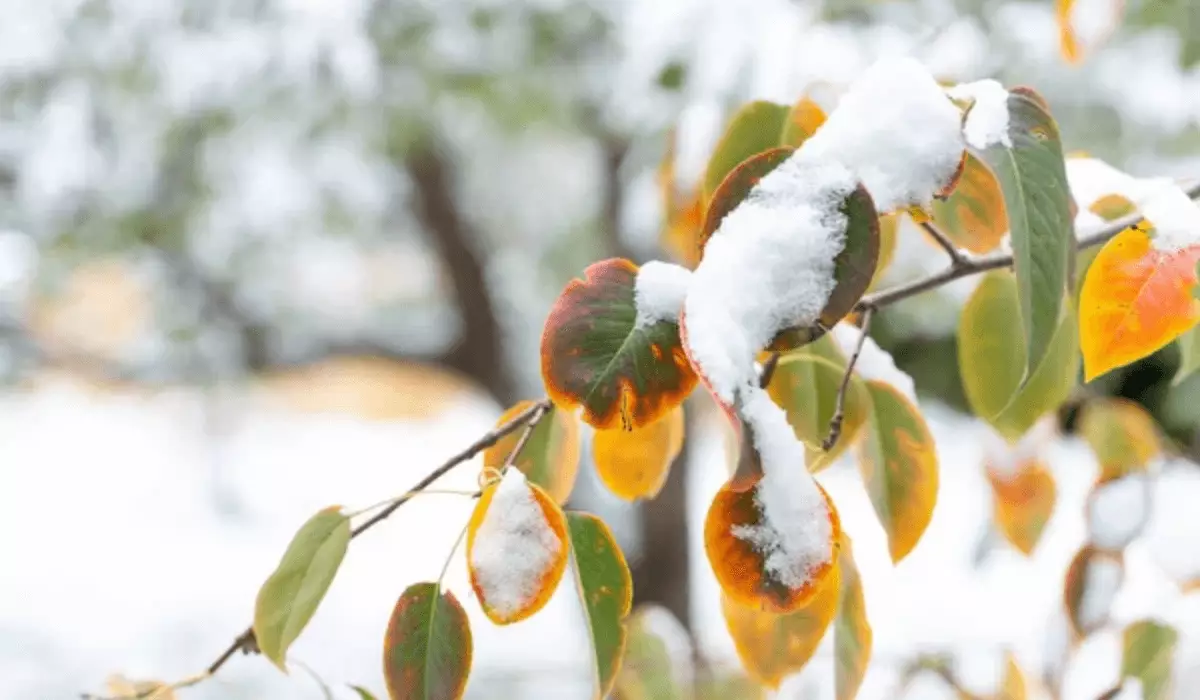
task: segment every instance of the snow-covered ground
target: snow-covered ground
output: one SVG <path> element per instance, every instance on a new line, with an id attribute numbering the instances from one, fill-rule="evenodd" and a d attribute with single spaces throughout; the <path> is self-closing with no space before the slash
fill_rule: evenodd
<path id="1" fill-rule="evenodd" d="M 175 680 L 201 670 L 248 621 L 257 587 L 273 567 L 295 528 L 316 509 L 336 503 L 358 508 L 400 491 L 491 425 L 500 412 L 488 401 L 464 398 L 438 416 L 389 425 L 334 415 L 298 414 L 251 395 L 237 397 L 240 415 L 217 434 L 206 429 L 200 396 L 179 391 L 144 397 L 91 394 L 66 384 L 0 399 L 0 696 L 35 700 L 71 697 L 101 688 L 108 673 Z M 839 464 L 819 476 L 837 503 L 858 558 L 875 635 L 875 658 L 860 697 L 867 700 L 892 697 L 897 668 L 919 651 L 950 651 L 965 655 L 964 675 L 985 689 L 1003 650 L 1012 648 L 1030 677 L 1038 675 L 1061 598 L 1062 574 L 1084 536 L 1084 501 L 1097 468 L 1084 446 L 1070 441 L 1054 447 L 1048 459 L 1059 485 L 1059 501 L 1045 538 L 1029 560 L 1000 544 L 977 569 L 971 564 L 991 513 L 977 424 L 934 407 L 928 410 L 942 460 L 941 492 L 933 521 L 920 546 L 898 567 L 891 566 L 885 540 L 852 464 Z M 432 495 L 414 500 L 383 526 L 356 541 L 325 603 L 292 652 L 342 693 L 346 682 L 381 690 L 380 643 L 392 604 L 408 583 L 435 578 L 470 509 L 470 502 L 455 495 Z M 447 579 L 470 614 L 477 651 L 471 698 L 588 698 L 587 642 L 572 588 L 564 585 L 546 609 L 526 622 L 502 628 L 490 625 L 471 597 L 461 549 Z M 1152 614 L 1182 625 L 1180 698 L 1198 678 L 1194 666 L 1200 652 L 1200 601 L 1180 596 L 1140 542 L 1127 551 L 1128 575 L 1113 610 L 1118 622 Z M 261 659 L 237 658 L 213 681 L 189 691 L 186 698 L 320 698 L 320 689 L 300 671 L 287 678 Z M 1067 677 L 1065 698 L 1090 700 L 1116 680 L 1118 635 L 1104 631 L 1085 645 Z M 719 662 L 733 663 L 733 649 L 719 615 L 717 588 L 698 541 L 694 541 L 696 622 L 702 650 Z M 719 430 L 709 430 L 692 445 L 704 455 L 693 477 L 691 516 L 698 521 L 725 475 Z M 785 684 L 782 697 L 832 697 L 829 638 L 807 670 Z M 464 466 L 447 478 L 448 487 L 472 486 L 475 468 Z M 937 697 L 933 686 L 924 684 L 908 697 Z M 1190 523 L 1170 524 L 1178 546 Z"/>

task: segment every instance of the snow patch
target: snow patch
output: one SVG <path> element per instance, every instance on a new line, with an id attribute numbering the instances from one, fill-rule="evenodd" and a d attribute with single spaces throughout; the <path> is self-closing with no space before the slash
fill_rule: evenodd
<path id="1" fill-rule="evenodd" d="M 804 446 L 796 437 L 783 412 L 774 404 L 765 390 L 755 388 L 746 391 L 741 413 L 752 430 L 755 448 L 760 456 L 764 475 L 755 489 L 755 499 L 763 514 L 762 523 L 752 526 L 736 526 L 731 530 L 735 536 L 749 543 L 764 555 L 766 572 L 776 580 L 792 589 L 799 588 L 811 580 L 814 570 L 831 561 L 833 554 L 832 534 L 828 504 L 806 467 Z"/>
<path id="2" fill-rule="evenodd" d="M 1111 700 L 1143 700 L 1144 696 L 1143 691 L 1143 687 L 1140 679 L 1135 677 L 1127 677 L 1123 682 L 1118 693 L 1111 698 Z"/>
<path id="3" fill-rule="evenodd" d="M 686 343 L 689 355 L 716 394 L 724 403 L 733 404 L 737 388 L 756 385 L 755 356 L 782 328 L 812 325 L 835 287 L 834 259 L 844 247 L 847 219 L 839 209 L 856 184 L 850 172 L 839 164 L 816 164 L 803 156 L 803 149 L 766 176 L 752 189 L 746 199 L 725 217 L 706 246 L 704 258 L 692 276 L 684 305 L 686 317 Z"/>
<path id="4" fill-rule="evenodd" d="M 1093 158 L 1072 158 L 1065 161 L 1069 185 L 1079 207 L 1076 223 L 1077 235 L 1085 235 L 1101 228 L 1106 222 L 1087 208 L 1103 197 L 1115 194 L 1124 197 L 1134 204 L 1153 227 L 1152 240 L 1155 249 L 1164 252 L 1175 252 L 1192 245 L 1200 244 L 1200 206 L 1188 196 L 1178 184 L 1169 178 L 1137 178 L 1121 171 L 1101 160 Z"/>
<path id="5" fill-rule="evenodd" d="M 968 114 L 963 130 L 966 140 L 972 147 L 982 150 L 998 144 L 1011 148 L 1012 143 L 1008 130 L 1010 118 L 1007 103 L 1009 92 L 997 81 L 989 79 L 968 83 L 960 84 L 947 91 L 950 96 L 957 100 L 974 100 L 974 104 Z"/>
<path id="6" fill-rule="evenodd" d="M 682 309 L 692 275 L 691 271 L 678 265 L 657 261 L 650 261 L 640 267 L 636 276 L 635 285 L 636 328 L 643 328 L 661 321 L 677 321 L 679 313 Z"/>
<path id="7" fill-rule="evenodd" d="M 1087 510 L 1088 531 L 1092 542 L 1100 548 L 1112 551 L 1122 550 L 1143 531 L 1149 516 L 1150 506 L 1150 481 L 1146 474 L 1132 474 L 1097 486 L 1088 501 Z"/>
<path id="8" fill-rule="evenodd" d="M 1160 189 L 1147 199 L 1142 207 L 1143 215 L 1154 227 L 1152 243 L 1156 250 L 1169 253 L 1176 252 L 1200 243 L 1200 207 L 1177 185 L 1172 183 Z"/>
<path id="9" fill-rule="evenodd" d="M 911 57 L 885 57 L 871 66 L 849 89 L 822 127 L 800 150 L 808 156 L 821 161 L 842 163 L 861 180 L 873 198 L 878 212 L 884 213 L 909 206 L 928 203 L 953 177 L 964 151 L 961 113 L 925 68 Z"/>
<path id="10" fill-rule="evenodd" d="M 1121 563 L 1103 556 L 1095 556 L 1090 561 L 1083 574 L 1083 592 L 1080 599 L 1078 613 L 1080 625 L 1087 631 L 1101 626 L 1108 617 L 1114 599 L 1120 587 L 1123 576 Z"/>
<path id="11" fill-rule="evenodd" d="M 864 340 L 862 350 L 855 365 L 855 370 L 864 380 L 875 380 L 883 382 L 898 390 L 915 404 L 917 400 L 913 379 L 897 367 L 892 356 L 877 345 L 869 335 Z M 831 335 L 847 360 L 853 355 L 862 332 L 858 327 L 846 322 L 842 322 L 833 327 Z"/>
<path id="12" fill-rule="evenodd" d="M 470 559 L 479 586 L 488 605 L 504 616 L 518 611 L 536 595 L 543 576 L 562 553 L 563 543 L 550 526 L 540 505 L 522 473 L 516 469 L 508 469 L 496 490 L 483 520 L 475 534 Z"/>

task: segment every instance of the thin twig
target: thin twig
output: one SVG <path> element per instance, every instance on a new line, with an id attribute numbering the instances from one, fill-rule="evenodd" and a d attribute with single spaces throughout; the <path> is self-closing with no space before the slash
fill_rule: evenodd
<path id="1" fill-rule="evenodd" d="M 351 534 L 351 539 L 359 536 L 388 517 L 419 493 L 457 466 L 471 459 L 477 454 L 527 423 L 539 421 L 551 405 L 548 399 L 542 399 L 511 420 L 493 429 L 425 476 L 405 494 L 394 501 L 384 509 L 355 528 Z M 213 675 L 239 651 L 249 654 L 258 652 L 252 625 L 238 635 L 207 669 L 207 675 Z M 528 439 L 529 429 L 523 437 L 519 447 Z"/>
<path id="2" fill-rule="evenodd" d="M 856 305 L 853 311 L 864 311 L 868 308 L 881 308 L 959 279 L 990 270 L 1013 266 L 1013 254 L 997 253 L 966 258 L 960 266 L 953 265 L 923 278 L 862 297 Z M 1104 244 L 1126 229 L 1142 221 L 1143 215 L 1134 213 L 1115 220 L 1093 233 L 1081 238 L 1076 242 L 1075 249 L 1082 250 Z M 1193 199 L 1200 197 L 1200 182 L 1183 189 L 1186 195 Z"/>
<path id="3" fill-rule="evenodd" d="M 952 267 L 960 267 L 968 263 L 968 259 L 946 235 L 937 227 L 932 222 L 926 221 L 918 223 L 922 228 L 946 252 L 950 259 Z"/>
<path id="4" fill-rule="evenodd" d="M 852 354 L 849 359 L 836 397 L 835 410 L 830 422 L 829 432 L 823 442 L 822 446 L 825 451 L 830 450 L 836 443 L 840 436 L 844 417 L 844 409 L 845 399 L 854 369 L 865 343 L 874 311 L 874 307 L 868 306 L 863 312 L 859 338 Z"/>

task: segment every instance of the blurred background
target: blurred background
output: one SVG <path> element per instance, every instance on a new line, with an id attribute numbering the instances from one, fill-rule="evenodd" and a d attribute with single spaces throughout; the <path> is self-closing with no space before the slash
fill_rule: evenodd
<path id="1" fill-rule="evenodd" d="M 613 256 L 684 261 L 673 204 L 693 188 L 730 112 L 749 98 L 791 103 L 806 94 L 828 109 L 848 82 L 880 56 L 911 53 L 947 82 L 990 77 L 1036 87 L 1048 98 L 1070 151 L 1085 151 L 1137 175 L 1197 176 L 1200 159 L 1200 2 L 1184 0 L 1081 1 L 1074 15 L 1088 50 L 1077 66 L 1062 58 L 1053 1 L 900 0 L 6 0 L 0 27 L 0 617 L 0 695 L 13 698 L 67 698 L 102 690 L 109 674 L 174 680 L 202 670 L 250 620 L 255 592 L 301 521 L 332 502 L 357 508 L 398 493 L 487 429 L 517 399 L 542 397 L 538 353 L 541 325 L 558 291 L 590 262 Z M 957 312 L 974 281 L 966 280 L 881 313 L 874 333 L 915 378 L 940 447 L 943 482 L 933 526 L 913 556 L 894 570 L 852 463 L 837 466 L 825 477 L 859 552 L 877 650 L 862 698 L 889 698 L 902 668 L 921 653 L 958 653 L 983 685 L 1004 651 L 1015 650 L 1032 678 L 1045 665 L 1064 568 L 1083 537 L 1082 504 L 1097 469 L 1088 452 L 1068 439 L 1053 453 L 1060 500 L 1046 538 L 1029 559 L 995 541 L 981 449 L 954 370 Z M 723 429 L 702 401 L 693 401 L 688 446 L 658 501 L 633 507 L 606 494 L 585 466 L 571 504 L 608 517 L 632 560 L 637 598 L 672 612 L 678 654 L 716 666 L 737 664 L 694 527 L 724 476 Z M 351 682 L 382 692 L 378 652 L 391 606 L 409 582 L 435 577 L 471 506 L 461 498 L 421 498 L 354 546 L 325 605 L 293 652 L 343 699 Z M 477 641 L 470 698 L 588 698 L 587 641 L 570 591 L 526 624 L 495 629 L 468 599 L 461 552 L 448 577 L 471 613 Z M 1169 387 L 1178 358 L 1171 348 L 1090 388 L 1142 401 L 1185 449 L 1198 450 L 1200 380 Z M 1200 609 L 1151 575 L 1126 581 L 1113 614 L 1130 619 L 1149 611 L 1183 621 L 1177 697 L 1200 697 Z M 313 679 L 240 656 L 188 698 L 320 698 L 323 692 Z M 1090 643 L 1067 673 L 1063 697 L 1094 698 L 1116 679 L 1116 638 Z M 832 698 L 829 640 L 809 668 L 785 684 L 781 698 Z M 910 279 L 942 261 L 912 230 L 905 232 L 887 280 Z M 473 485 L 476 470 L 466 465 L 447 483 Z M 909 697 L 953 697 L 933 682 Z M 670 149 L 675 172 L 665 183 L 659 167 Z M 1178 489 L 1200 487 L 1188 472 Z"/>

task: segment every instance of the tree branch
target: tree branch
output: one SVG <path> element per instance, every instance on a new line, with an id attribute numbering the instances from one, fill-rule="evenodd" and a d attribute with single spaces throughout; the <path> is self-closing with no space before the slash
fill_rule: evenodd
<path id="1" fill-rule="evenodd" d="M 950 259 L 952 266 L 957 267 L 961 266 L 966 263 L 966 257 L 950 239 L 938 228 L 931 222 L 926 221 L 918 223 L 922 229 L 946 252 Z"/>
<path id="2" fill-rule="evenodd" d="M 866 341 L 875 307 L 867 307 L 863 314 L 858 341 L 852 354 L 849 359 L 836 397 L 835 410 L 830 422 L 829 432 L 821 445 L 826 452 L 833 448 L 840 436 L 844 419 L 844 408 L 845 398 L 855 366 L 859 358 Z"/>

